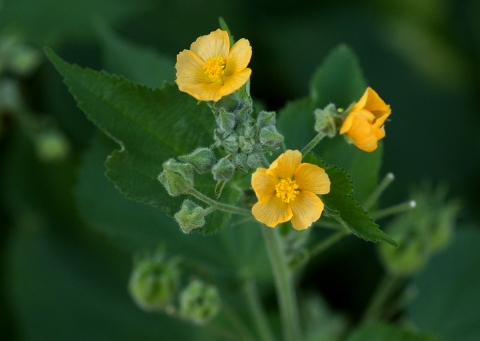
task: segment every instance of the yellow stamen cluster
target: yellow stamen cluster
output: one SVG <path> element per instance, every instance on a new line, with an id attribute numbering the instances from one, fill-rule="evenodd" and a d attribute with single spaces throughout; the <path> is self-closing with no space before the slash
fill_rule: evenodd
<path id="1" fill-rule="evenodd" d="M 289 178 L 287 179 L 281 179 L 280 181 L 275 187 L 277 197 L 281 199 L 284 202 L 289 203 L 294 200 L 298 193 L 299 193 L 298 186 L 295 181 Z"/>
<path id="2" fill-rule="evenodd" d="M 217 80 L 220 76 L 224 74 L 224 70 L 226 65 L 226 59 L 221 57 L 212 57 L 207 60 L 203 66 L 203 69 L 205 73 L 213 82 Z"/>

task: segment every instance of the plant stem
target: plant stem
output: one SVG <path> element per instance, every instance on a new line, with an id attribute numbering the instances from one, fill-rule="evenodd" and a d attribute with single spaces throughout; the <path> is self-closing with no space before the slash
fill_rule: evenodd
<path id="1" fill-rule="evenodd" d="M 391 184 L 394 179 L 394 177 L 393 173 L 387 173 L 386 175 L 380 183 L 365 201 L 363 205 L 363 208 L 368 211 L 370 210 L 370 209 L 378 199 L 387 187 Z"/>
<path id="2" fill-rule="evenodd" d="M 274 337 L 266 316 L 265 312 L 261 303 L 255 281 L 252 279 L 250 279 L 245 282 L 244 289 L 246 295 L 249 306 L 253 314 L 253 320 L 257 329 L 257 331 L 260 336 L 261 340 L 266 341 L 275 341 Z"/>
<path id="3" fill-rule="evenodd" d="M 386 302 L 397 289 L 400 283 L 402 278 L 396 275 L 391 273 L 387 273 L 384 277 L 379 284 L 361 322 L 366 323 L 378 319 L 381 314 Z"/>
<path id="4" fill-rule="evenodd" d="M 245 215 L 251 216 L 251 211 L 247 209 L 245 209 L 235 206 L 222 203 L 216 201 L 206 196 L 200 192 L 193 188 L 189 190 L 188 194 L 195 196 L 198 199 L 210 205 L 216 209 L 234 214 Z"/>
<path id="5" fill-rule="evenodd" d="M 416 207 L 416 201 L 412 200 L 405 203 L 395 205 L 385 209 L 379 210 L 370 214 L 373 219 L 378 219 L 391 215 L 406 211 Z"/>
<path id="6" fill-rule="evenodd" d="M 325 134 L 320 132 L 302 149 L 301 154 L 304 156 L 309 152 L 326 136 Z"/>
<path id="7" fill-rule="evenodd" d="M 285 341 L 302 341 L 299 319 L 299 316 L 295 291 L 294 290 L 292 274 L 289 270 L 286 257 L 282 245 L 280 237 L 275 229 L 272 229 L 266 226 L 262 226 L 262 230 L 272 269 L 274 275 L 282 322 Z"/>
<path id="8" fill-rule="evenodd" d="M 296 266 L 292 268 L 292 271 L 295 271 L 304 266 L 308 261 L 310 259 L 316 256 L 340 240 L 350 232 L 348 229 L 344 228 L 342 230 L 336 231 L 338 232 L 332 234 L 327 238 L 320 243 L 315 246 L 309 253 L 308 257 L 307 257 L 301 262 L 297 264 L 296 265 Z"/>

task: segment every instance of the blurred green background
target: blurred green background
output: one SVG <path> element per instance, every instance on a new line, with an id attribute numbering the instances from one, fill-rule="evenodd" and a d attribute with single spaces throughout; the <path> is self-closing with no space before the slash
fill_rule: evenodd
<path id="1" fill-rule="evenodd" d="M 480 2 L 476 0 L 315 1 L 297 0 L 220 1 L 90 0 L 0 0 L 0 38 L 16 36 L 26 45 L 39 51 L 41 58 L 38 68 L 26 76 L 3 70 L 0 77 L 17 80 L 25 104 L 35 121 L 43 121 L 48 116 L 50 125 L 63 133 L 70 146 L 68 156 L 58 161 L 42 162 L 35 151 L 28 119 L 9 114 L 6 109 L 0 118 L 0 200 L 1 289 L 0 334 L 12 340 L 108 340 L 156 339 L 156 335 L 175 335 L 177 340 L 189 339 L 193 331 L 167 317 L 143 313 L 129 300 L 126 285 L 131 267 L 131 255 L 139 247 L 154 248 L 158 241 L 136 233 L 131 239 L 113 242 L 103 234 L 129 223 L 154 228 L 160 224 L 168 237 L 159 234 L 159 238 L 177 243 L 172 252 L 191 250 L 203 240 L 195 236 L 189 241 L 156 210 L 118 197 L 114 187 L 102 177 L 102 162 L 108 153 L 98 148 L 92 151 L 91 144 L 101 145 L 95 128 L 78 108 L 58 74 L 43 56 L 42 46 L 49 46 L 70 63 L 115 72 L 115 66 L 108 62 L 109 54 L 122 52 L 108 47 L 115 39 L 100 33 L 106 26 L 131 44 L 157 52 L 173 61 L 176 54 L 190 45 L 196 38 L 218 28 L 218 15 L 225 19 L 236 38 L 246 37 L 253 47 L 251 92 L 269 110 L 278 110 L 290 101 L 308 94 L 310 77 L 331 49 L 342 43 L 348 44 L 357 53 L 367 81 L 392 108 L 391 122 L 387 122 L 382 175 L 392 171 L 397 178 L 382 198 L 382 207 L 408 199 L 408 188 L 425 180 L 448 183 L 450 196 L 461 198 L 463 207 L 458 229 L 478 230 L 479 221 L 480 121 L 477 109 L 480 105 Z M 334 309 L 347 311 L 351 320 L 358 319 L 381 272 L 374 246 L 357 239 L 348 239 L 320 259 L 315 259 L 299 284 L 306 290 L 320 290 Z M 126 217 L 117 217 L 107 208 L 125 204 Z M 274 294 L 265 291 L 266 302 L 274 306 Z M 478 276 L 470 280 L 479 288 Z M 367 268 L 361 266 L 365 261 L 372 265 Z M 150 76 L 154 79 L 156 70 L 152 68 Z M 360 252 L 364 257 L 351 257 Z"/>

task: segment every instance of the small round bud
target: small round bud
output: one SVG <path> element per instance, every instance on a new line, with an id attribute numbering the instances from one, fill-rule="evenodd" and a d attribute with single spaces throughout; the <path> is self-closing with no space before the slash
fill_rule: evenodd
<path id="1" fill-rule="evenodd" d="M 224 108 L 220 108 L 220 109 L 216 118 L 217 126 L 218 124 L 219 128 L 226 132 L 233 130 L 235 126 L 235 114 L 230 112 L 227 112 Z"/>
<path id="2" fill-rule="evenodd" d="M 180 314 L 185 318 L 199 325 L 202 325 L 208 322 L 216 316 L 220 308 L 221 304 L 219 293 L 216 287 L 205 283 L 199 280 L 193 280 L 187 287 L 183 289 L 180 295 Z"/>
<path id="3" fill-rule="evenodd" d="M 250 119 L 250 116 L 253 111 L 252 106 L 251 108 L 251 103 L 246 102 L 242 102 L 239 110 L 236 111 L 236 117 L 237 121 L 241 123 L 246 122 Z"/>
<path id="4" fill-rule="evenodd" d="M 176 260 L 172 260 L 167 262 L 163 259 L 163 255 L 157 253 L 152 257 L 148 257 L 137 262 L 135 265 L 129 281 L 129 291 L 131 296 L 138 306 L 147 311 L 160 311 L 166 308 L 175 298 L 179 282 L 179 271 Z"/>
<path id="5" fill-rule="evenodd" d="M 164 170 L 159 174 L 158 179 L 166 189 L 169 195 L 173 196 L 177 196 L 181 194 L 184 194 L 194 187 L 194 176 L 193 167 L 189 164 L 177 162 L 177 161 L 173 159 L 168 159 L 163 165 Z"/>
<path id="6" fill-rule="evenodd" d="M 36 148 L 37 155 L 40 160 L 46 162 L 61 160 L 65 159 L 69 152 L 70 148 L 69 142 L 63 134 L 55 129 L 51 129 L 43 132 L 35 136 L 34 140 Z"/>
<path id="7" fill-rule="evenodd" d="M 187 234 L 191 232 L 193 229 L 201 227 L 205 224 L 204 209 L 193 202 L 187 199 L 182 204 L 180 211 L 175 214 L 174 217 L 178 224 L 179 224 L 182 231 Z"/>
<path id="8" fill-rule="evenodd" d="M 213 151 L 208 148 L 202 147 L 197 149 L 191 153 L 187 155 L 183 155 L 178 157 L 180 161 L 188 163 L 193 166 L 196 171 L 201 174 L 210 171 L 212 167 L 216 160 Z"/>
<path id="9" fill-rule="evenodd" d="M 284 139 L 283 135 L 282 135 L 276 130 L 275 126 L 266 126 L 261 129 L 260 134 L 260 142 L 262 145 L 269 146 L 273 146 L 277 144 L 282 142 Z"/>
<path id="10" fill-rule="evenodd" d="M 225 158 L 221 158 L 213 167 L 212 170 L 213 178 L 217 181 L 226 181 L 230 180 L 234 173 L 235 169 L 235 165 L 229 160 Z"/>
<path id="11" fill-rule="evenodd" d="M 274 126 L 276 122 L 276 113 L 274 112 L 261 111 L 258 116 L 257 118 L 257 122 L 259 126 L 263 128 L 264 127 L 272 125 Z"/>
<path id="12" fill-rule="evenodd" d="M 323 133 L 327 136 L 332 137 L 336 136 L 337 129 L 335 119 L 338 115 L 337 110 L 334 104 L 329 104 L 323 109 L 317 109 L 314 111 L 315 119 L 315 125 L 314 127 L 315 131 Z"/>

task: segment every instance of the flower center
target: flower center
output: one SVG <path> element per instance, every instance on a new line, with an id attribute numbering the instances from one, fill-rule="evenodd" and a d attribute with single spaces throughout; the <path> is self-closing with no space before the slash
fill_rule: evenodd
<path id="1" fill-rule="evenodd" d="M 211 80 L 214 81 L 218 80 L 219 77 L 224 74 L 224 70 L 226 65 L 226 59 L 222 57 L 212 57 L 207 60 L 203 66 L 203 69 L 206 75 L 208 75 Z"/>
<path id="2" fill-rule="evenodd" d="M 284 202 L 289 203 L 294 200 L 297 194 L 299 193 L 298 186 L 295 181 L 288 178 L 289 179 L 281 179 L 280 181 L 275 187 L 277 197 L 279 198 Z"/>

